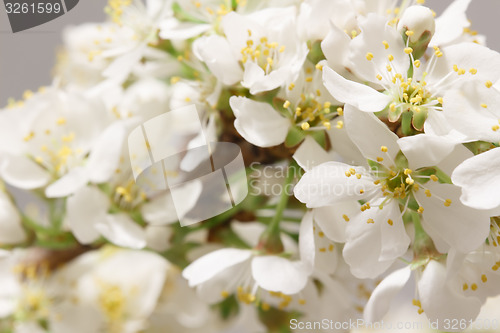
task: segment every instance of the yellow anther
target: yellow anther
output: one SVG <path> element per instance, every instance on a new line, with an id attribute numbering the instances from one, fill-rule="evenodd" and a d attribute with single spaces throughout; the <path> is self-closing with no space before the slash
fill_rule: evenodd
<path id="1" fill-rule="evenodd" d="M 338 107 L 337 110 L 338 115 L 341 116 L 343 115 L 343 109 L 340 107 Z"/>
<path id="2" fill-rule="evenodd" d="M 291 104 L 290 101 L 286 100 L 283 105 L 283 107 L 287 109 L 288 108 L 289 108 Z"/>
<path id="3" fill-rule="evenodd" d="M 26 142 L 27 142 L 34 138 L 35 134 L 34 132 L 31 132 L 22 139 Z"/>
<path id="4" fill-rule="evenodd" d="M 367 223 L 370 224 L 374 224 L 375 223 L 373 219 L 372 220 L 371 218 L 367 220 Z"/>
<path id="5" fill-rule="evenodd" d="M 342 216 L 345 221 L 348 222 L 349 222 L 350 219 L 349 218 L 346 214 L 342 214 L 344 215 Z"/>
<path id="6" fill-rule="evenodd" d="M 442 97 L 438 97 L 437 99 L 438 103 L 440 103 L 442 105 L 444 101 Z"/>
<path id="7" fill-rule="evenodd" d="M 497 131 L 500 129 L 500 126 L 498 125 L 494 125 L 493 127 L 492 125 L 492 130 L 496 132 Z"/>
<path id="8" fill-rule="evenodd" d="M 309 123 L 305 122 L 303 124 L 302 122 L 301 128 L 304 130 L 308 130 L 310 127 Z"/>
<path id="9" fill-rule="evenodd" d="M 338 129 L 342 129 L 344 125 L 343 121 L 337 121 L 337 122 L 336 128 Z"/>
<path id="10" fill-rule="evenodd" d="M 273 61 L 274 62 L 272 58 L 270 57 L 269 56 L 266 60 L 269 65 L 273 65 Z"/>
<path id="11" fill-rule="evenodd" d="M 326 248 L 322 247 L 323 248 L 319 248 L 319 252 L 326 252 Z"/>
<path id="12" fill-rule="evenodd" d="M 384 45 L 385 49 L 388 49 L 389 47 L 389 43 L 388 42 L 384 40 L 382 43 Z"/>
<path id="13" fill-rule="evenodd" d="M 444 206 L 448 207 L 452 204 L 452 200 L 448 199 L 446 199 L 444 203 Z"/>
<path id="14" fill-rule="evenodd" d="M 323 67 L 320 63 L 319 63 L 315 65 L 315 68 L 318 70 L 322 71 Z"/>
<path id="15" fill-rule="evenodd" d="M 364 194 L 365 191 L 362 189 L 360 189 L 359 192 L 360 194 Z"/>
<path id="16" fill-rule="evenodd" d="M 487 282 L 487 278 L 485 274 L 484 273 L 481 277 L 482 282 L 485 283 Z"/>
<path id="17" fill-rule="evenodd" d="M 455 63 L 453 66 L 453 70 L 456 72 L 458 72 L 459 69 L 457 65 Z"/>
<path id="18" fill-rule="evenodd" d="M 410 54 L 414 51 L 413 50 L 411 47 L 408 47 L 404 49 L 404 52 L 409 55 Z"/>
<path id="19" fill-rule="evenodd" d="M 366 58 L 369 62 L 370 61 L 372 60 L 374 56 L 373 53 L 369 52 L 366 54 Z"/>
<path id="20" fill-rule="evenodd" d="M 391 219 L 387 219 L 389 220 L 387 221 L 389 225 L 393 226 L 391 225 L 393 225 L 393 221 Z"/>
<path id="21" fill-rule="evenodd" d="M 430 190 L 428 189 L 426 189 L 425 192 L 424 192 L 427 197 L 431 197 L 432 195 Z"/>
<path id="22" fill-rule="evenodd" d="M 432 181 L 437 182 L 438 181 L 438 177 L 435 175 L 431 175 L 430 178 Z"/>
<path id="23" fill-rule="evenodd" d="M 414 63 L 414 66 L 417 68 L 419 68 L 421 64 L 420 60 L 416 60 Z"/>
<path id="24" fill-rule="evenodd" d="M 459 69 L 457 73 L 459 75 L 464 75 L 466 72 L 466 70 L 464 69 Z"/>
<path id="25" fill-rule="evenodd" d="M 379 73 L 376 77 L 377 79 L 381 81 L 382 79 L 382 77 Z"/>
<path id="26" fill-rule="evenodd" d="M 323 126 L 328 130 L 332 129 L 331 128 L 331 123 L 327 121 L 325 121 L 324 123 L 323 121 Z"/>
<path id="27" fill-rule="evenodd" d="M 356 177 L 357 179 L 361 179 L 362 175 L 360 174 L 356 174 Z"/>
<path id="28" fill-rule="evenodd" d="M 382 157 L 378 157 L 376 158 L 377 162 L 382 162 L 384 159 Z"/>
<path id="29" fill-rule="evenodd" d="M 492 82 L 488 80 L 489 81 L 486 81 L 485 85 L 487 88 L 491 88 L 493 85 L 493 83 Z"/>
<path id="30" fill-rule="evenodd" d="M 172 76 L 174 77 L 171 77 L 170 82 L 171 84 L 175 84 L 179 82 L 180 81 L 180 77 L 176 76 Z"/>
<path id="31" fill-rule="evenodd" d="M 334 249 L 334 246 L 335 245 L 331 244 L 329 246 L 329 250 L 331 253 Z"/>
<path id="32" fill-rule="evenodd" d="M 382 152 L 387 152 L 388 150 L 389 149 L 385 146 L 381 146 L 380 149 Z"/>
<path id="33" fill-rule="evenodd" d="M 283 45 L 282 45 L 279 50 L 280 53 L 283 53 L 284 52 L 286 47 Z"/>
<path id="34" fill-rule="evenodd" d="M 394 59 L 394 56 L 391 54 L 388 55 L 388 60 L 391 61 L 395 60 Z"/>
<path id="35" fill-rule="evenodd" d="M 487 104 L 482 103 L 480 106 L 483 108 L 487 108 L 488 107 Z"/>
<path id="36" fill-rule="evenodd" d="M 420 206 L 419 207 L 417 211 L 420 215 L 421 214 L 424 212 L 424 208 Z"/>
<path id="37" fill-rule="evenodd" d="M 346 177 L 350 177 L 351 175 L 349 171 L 346 171 L 345 173 Z"/>
<path id="38" fill-rule="evenodd" d="M 305 305 L 306 304 L 306 300 L 302 299 L 299 299 L 298 302 L 300 305 Z"/>
<path id="39" fill-rule="evenodd" d="M 291 83 L 288 88 L 290 91 L 294 89 L 295 85 L 294 83 Z"/>
<path id="40" fill-rule="evenodd" d="M 468 71 L 473 75 L 477 74 L 477 69 L 473 68 L 472 68 Z"/>
<path id="41" fill-rule="evenodd" d="M 408 185 L 412 185 L 414 184 L 414 180 L 412 178 L 408 177 L 408 179 L 407 177 L 405 181 Z"/>
<path id="42" fill-rule="evenodd" d="M 350 168 L 349 171 L 351 175 L 355 175 L 356 173 L 355 169 L 354 168 Z"/>
<path id="43" fill-rule="evenodd" d="M 324 238 L 324 232 L 320 231 L 319 233 L 318 231 L 318 236 L 322 238 L 323 236 Z"/>
<path id="44" fill-rule="evenodd" d="M 306 77 L 305 80 L 307 82 L 312 82 L 313 80 L 313 78 L 311 77 Z"/>
<path id="45" fill-rule="evenodd" d="M 468 284 L 466 283 L 464 283 L 462 287 L 463 291 L 466 291 L 468 288 Z"/>
<path id="46" fill-rule="evenodd" d="M 270 310 L 270 306 L 269 304 L 264 302 L 264 303 L 261 304 L 261 307 L 263 311 L 268 311 Z"/>
<path id="47" fill-rule="evenodd" d="M 381 184 L 379 183 L 382 182 L 378 179 L 373 182 L 375 185 Z"/>
<path id="48" fill-rule="evenodd" d="M 221 292 L 221 296 L 224 298 L 227 298 L 229 296 L 229 292 L 224 290 L 224 291 Z"/>
<path id="49" fill-rule="evenodd" d="M 477 288 L 477 284 L 473 283 L 472 285 L 471 283 L 471 289 L 474 291 L 476 291 L 478 287 Z"/>
<path id="50" fill-rule="evenodd" d="M 57 126 L 58 125 L 62 125 L 66 124 L 66 119 L 62 117 L 60 119 L 59 117 L 56 121 Z"/>
<path id="51" fill-rule="evenodd" d="M 404 170 L 404 174 L 407 175 L 411 174 L 412 172 L 412 170 L 407 168 L 407 169 Z"/>

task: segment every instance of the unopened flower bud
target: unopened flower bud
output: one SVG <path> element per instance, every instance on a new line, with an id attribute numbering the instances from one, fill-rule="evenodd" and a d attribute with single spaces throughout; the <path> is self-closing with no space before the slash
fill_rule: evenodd
<path id="1" fill-rule="evenodd" d="M 422 6 L 411 6 L 405 10 L 398 24 L 398 30 L 406 40 L 408 37 L 409 41 L 408 46 L 414 50 L 413 54 L 416 59 L 420 58 L 425 51 L 435 31 L 435 21 L 433 13 L 429 8 Z"/>

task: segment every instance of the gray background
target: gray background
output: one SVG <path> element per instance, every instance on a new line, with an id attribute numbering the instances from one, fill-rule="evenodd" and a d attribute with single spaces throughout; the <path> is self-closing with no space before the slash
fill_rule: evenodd
<path id="1" fill-rule="evenodd" d="M 61 32 L 65 26 L 79 24 L 86 22 L 101 22 L 106 18 L 103 9 L 108 1 L 102 0 L 80 0 L 79 4 L 65 15 L 53 21 L 27 31 L 13 34 L 10 29 L 3 4 L 0 4 L 0 108 L 5 105 L 9 97 L 20 98 L 26 89 L 35 90 L 44 85 L 51 84 L 51 71 L 54 65 L 57 47 L 61 44 Z M 487 36 L 488 44 L 490 48 L 500 51 L 500 22 L 498 18 L 500 11 L 500 0 L 473 0 L 469 8 L 468 15 L 472 22 L 472 28 Z M 453 0 L 427 0 L 427 5 L 439 14 Z"/>

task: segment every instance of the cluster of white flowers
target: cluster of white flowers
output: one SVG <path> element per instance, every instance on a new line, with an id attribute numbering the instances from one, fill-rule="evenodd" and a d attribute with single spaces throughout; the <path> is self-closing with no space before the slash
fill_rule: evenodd
<path id="1" fill-rule="evenodd" d="M 13 333 L 122 332 L 296 332 L 289 320 L 346 322 L 360 317 L 371 323 L 381 320 L 406 285 L 414 284 L 414 297 L 407 300 L 421 317 L 443 324 L 452 318 L 472 323 L 489 297 L 500 295 L 500 54 L 485 46 L 485 38 L 473 31 L 465 13 L 472 0 L 456 0 L 439 16 L 421 0 L 110 0 L 106 7 L 109 22 L 72 27 L 65 30 L 52 85 L 24 94 L 23 101 L 10 100 L 0 115 L 0 331 Z M 250 192 L 246 199 L 234 208 L 198 224 L 181 227 L 170 193 L 148 193 L 136 180 L 127 138 L 134 128 L 169 111 L 195 105 L 206 137 L 211 140 L 238 143 L 245 161 Z M 178 131 L 172 142 L 180 152 L 196 146 L 201 136 L 180 117 L 162 131 Z M 188 173 L 197 173 L 201 157 L 183 154 L 175 164 Z M 205 210 L 207 203 L 198 201 L 199 190 L 186 188 L 182 198 L 196 209 Z"/>

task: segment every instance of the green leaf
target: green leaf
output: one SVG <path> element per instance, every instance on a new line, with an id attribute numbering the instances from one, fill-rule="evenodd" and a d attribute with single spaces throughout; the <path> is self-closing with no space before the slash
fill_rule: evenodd
<path id="1" fill-rule="evenodd" d="M 404 112 L 402 116 L 402 130 L 403 134 L 407 136 L 412 135 L 412 122 L 413 112 L 411 111 L 407 111 L 409 112 Z"/>
<path id="2" fill-rule="evenodd" d="M 327 141 L 326 132 L 324 131 L 315 131 L 317 132 L 313 132 L 311 135 L 315 140 L 318 144 L 326 150 L 327 148 Z"/>
<path id="3" fill-rule="evenodd" d="M 416 130 L 421 131 L 423 130 L 424 124 L 427 118 L 427 110 L 420 110 L 422 111 L 413 113 L 412 125 Z"/>
<path id="4" fill-rule="evenodd" d="M 288 134 L 285 140 L 285 146 L 289 148 L 297 146 L 299 143 L 303 141 L 305 137 L 305 133 L 301 130 L 294 126 L 292 126 L 288 133 Z"/>

